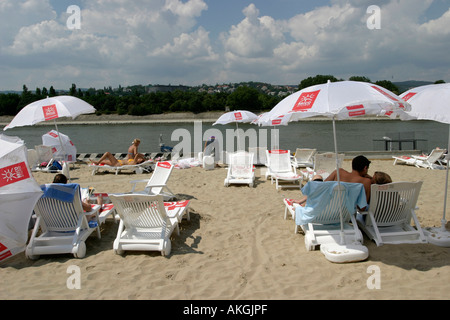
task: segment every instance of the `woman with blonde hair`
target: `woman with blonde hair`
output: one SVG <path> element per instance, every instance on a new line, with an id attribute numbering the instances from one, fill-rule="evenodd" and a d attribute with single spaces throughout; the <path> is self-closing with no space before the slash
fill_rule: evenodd
<path id="1" fill-rule="evenodd" d="M 102 156 L 98 161 L 91 161 L 94 165 L 104 164 L 112 166 L 119 166 L 127 164 L 133 165 L 142 163 L 146 160 L 144 155 L 138 152 L 138 148 L 140 144 L 140 139 L 135 138 L 132 142 L 132 145 L 128 148 L 127 157 L 127 161 L 123 160 L 119 160 L 114 157 L 110 152 L 105 152 Z"/>
<path id="2" fill-rule="evenodd" d="M 144 155 L 138 152 L 138 148 L 140 144 L 140 139 L 137 138 L 132 141 L 132 145 L 129 148 L 127 154 L 127 158 L 130 163 L 130 161 L 134 161 L 133 165 L 134 164 L 138 164 L 141 163 L 145 161 L 145 159 Z"/>
<path id="3" fill-rule="evenodd" d="M 392 179 L 391 178 L 387 173 L 379 171 L 377 171 L 373 174 L 372 179 L 372 184 L 383 184 L 392 183 Z"/>

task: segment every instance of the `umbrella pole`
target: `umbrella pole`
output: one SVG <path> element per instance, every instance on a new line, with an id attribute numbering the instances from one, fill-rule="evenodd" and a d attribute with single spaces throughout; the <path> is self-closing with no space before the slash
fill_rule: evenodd
<path id="1" fill-rule="evenodd" d="M 448 186 L 449 166 L 449 162 L 450 160 L 448 154 L 450 147 L 450 125 L 449 128 L 449 137 L 447 153 L 446 160 L 447 160 L 446 163 L 447 168 L 446 173 L 445 190 L 444 199 L 443 216 L 441 221 L 442 227 L 441 225 L 442 231 L 446 231 L 446 226 L 445 228 L 446 222 L 446 214 L 447 194 Z"/>
<path id="2" fill-rule="evenodd" d="M 237 144 L 237 151 L 241 151 L 240 142 L 239 130 L 238 126 L 238 122 L 236 122 L 236 128 Z"/>
<path id="3" fill-rule="evenodd" d="M 65 149 L 60 136 L 60 133 L 57 126 L 56 120 L 54 118 L 54 122 L 56 129 L 56 130 L 58 134 L 58 139 L 60 143 L 62 152 L 63 154 L 63 158 L 64 156 L 63 161 L 67 160 L 66 159 L 66 156 Z"/>
<path id="4" fill-rule="evenodd" d="M 339 198 L 341 198 L 340 192 L 341 192 L 340 184 L 339 163 L 338 156 L 337 143 L 336 132 L 335 121 L 335 117 L 334 115 L 332 119 L 333 129 L 333 134 L 335 151 L 336 163 L 336 170 L 338 186 Z M 340 209 L 340 218 L 341 232 L 340 230 L 341 245 L 345 245 L 345 238 L 343 222 L 343 213 L 342 211 L 343 209 L 341 204 Z"/>

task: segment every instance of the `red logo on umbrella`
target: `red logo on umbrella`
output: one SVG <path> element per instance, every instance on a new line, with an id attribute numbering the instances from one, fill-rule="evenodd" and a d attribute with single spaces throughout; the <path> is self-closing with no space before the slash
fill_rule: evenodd
<path id="1" fill-rule="evenodd" d="M 46 121 L 58 118 L 58 112 L 55 104 L 51 105 L 42 107 L 43 109 L 44 118 Z"/>
<path id="2" fill-rule="evenodd" d="M 372 86 L 372 88 L 373 88 L 379 92 L 384 95 L 388 98 L 393 101 L 400 101 L 395 97 L 394 97 L 388 93 L 379 88 L 375 86 Z M 399 103 L 399 107 L 404 109 L 406 107 L 401 103 Z"/>
<path id="3" fill-rule="evenodd" d="M 281 124 L 281 119 L 274 119 L 276 120 L 272 120 L 272 125 L 277 125 Z"/>
<path id="4" fill-rule="evenodd" d="M 0 244 L 0 261 L 5 259 L 11 256 L 12 256 L 11 252 L 6 246 L 1 243 Z"/>
<path id="5" fill-rule="evenodd" d="M 314 104 L 316 99 L 320 92 L 320 90 L 316 90 L 318 91 L 309 92 L 305 92 L 301 94 L 294 106 L 291 112 L 306 111 L 309 109 L 311 109 Z"/>
<path id="6" fill-rule="evenodd" d="M 20 163 L 16 164 L 7 167 L 1 168 L 0 169 L 0 187 L 1 187 L 20 181 L 30 178 L 28 170 L 26 165 L 24 161 Z"/>
<path id="7" fill-rule="evenodd" d="M 407 94 L 403 97 L 403 100 L 407 101 L 415 95 L 417 94 L 415 92 L 411 92 Z"/>
<path id="8" fill-rule="evenodd" d="M 242 116 L 241 112 L 236 112 L 235 114 L 234 112 L 235 119 L 238 120 L 242 120 L 243 119 Z"/>
<path id="9" fill-rule="evenodd" d="M 365 115 L 365 110 L 363 105 L 362 104 L 358 105 L 348 106 L 346 107 L 349 112 L 349 115 L 350 117 L 359 116 Z"/>

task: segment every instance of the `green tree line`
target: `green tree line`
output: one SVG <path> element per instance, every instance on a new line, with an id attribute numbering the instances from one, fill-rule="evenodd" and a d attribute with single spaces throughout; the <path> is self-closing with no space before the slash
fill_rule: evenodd
<path id="1" fill-rule="evenodd" d="M 125 90 L 121 87 L 113 91 L 111 87 L 98 90 L 92 88 L 86 91 L 77 88 L 74 83 L 67 94 L 80 98 L 94 106 L 98 115 L 105 114 L 134 115 L 139 116 L 172 112 L 189 112 L 198 113 L 210 111 L 217 111 L 234 110 L 267 111 L 273 108 L 284 97 L 267 93 L 256 87 L 253 82 L 249 84 L 240 85 L 232 92 L 218 92 L 210 93 L 193 90 L 184 91 L 178 90 L 170 92 L 156 92 L 146 93 L 144 86 L 132 86 Z M 47 97 L 58 95 L 52 85 L 49 89 L 37 87 L 34 93 L 28 89 L 24 84 L 22 94 L 14 93 L 0 94 L 0 116 L 8 115 L 14 117 L 25 105 Z M 319 75 L 302 80 L 298 86 L 298 90 L 314 85 L 324 83 L 328 81 L 343 81 L 331 75 Z M 375 83 L 399 95 L 399 89 L 390 81 L 383 80 Z M 369 78 L 354 76 L 348 80 L 371 82 Z M 444 82 L 440 80 L 435 83 Z"/>

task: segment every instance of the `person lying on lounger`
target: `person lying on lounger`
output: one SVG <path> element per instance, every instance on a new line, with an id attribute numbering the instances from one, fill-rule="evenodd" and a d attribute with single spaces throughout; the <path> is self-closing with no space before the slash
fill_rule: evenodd
<path id="1" fill-rule="evenodd" d="M 129 148 L 127 154 L 127 160 L 121 160 L 117 159 L 109 152 L 105 152 L 99 160 L 95 161 L 91 160 L 92 163 L 96 165 L 103 164 L 111 166 L 134 165 L 142 163 L 146 160 L 144 155 L 138 152 L 138 147 L 140 143 L 140 139 L 134 139 L 131 146 Z"/>
<path id="2" fill-rule="evenodd" d="M 352 159 L 352 171 L 350 172 L 339 167 L 339 175 L 340 181 L 344 182 L 357 183 L 362 183 L 364 187 L 366 195 L 367 201 L 371 200 L 370 199 L 370 193 L 372 181 L 372 177 L 368 173 L 369 166 L 371 162 L 364 156 L 360 155 Z M 325 181 L 337 181 L 337 172 L 335 169 L 326 179 Z"/>
<path id="3" fill-rule="evenodd" d="M 306 202 L 307 198 L 307 196 L 302 197 L 300 200 L 293 200 L 293 203 L 296 203 L 302 206 L 304 206 Z M 322 181 L 323 183 L 323 177 L 320 175 L 314 175 L 312 181 Z"/>
<path id="4" fill-rule="evenodd" d="M 391 178 L 387 173 L 379 171 L 376 171 L 373 175 L 371 180 L 372 184 L 383 184 L 392 183 L 392 179 Z"/>
<path id="5" fill-rule="evenodd" d="M 53 183 L 56 183 L 67 184 L 68 181 L 66 176 L 63 174 L 58 174 L 54 176 Z M 84 211 L 87 212 L 91 211 L 92 209 L 89 199 L 82 199 L 82 206 Z M 97 204 L 102 205 L 103 203 L 103 199 L 101 195 L 97 197 Z"/>

